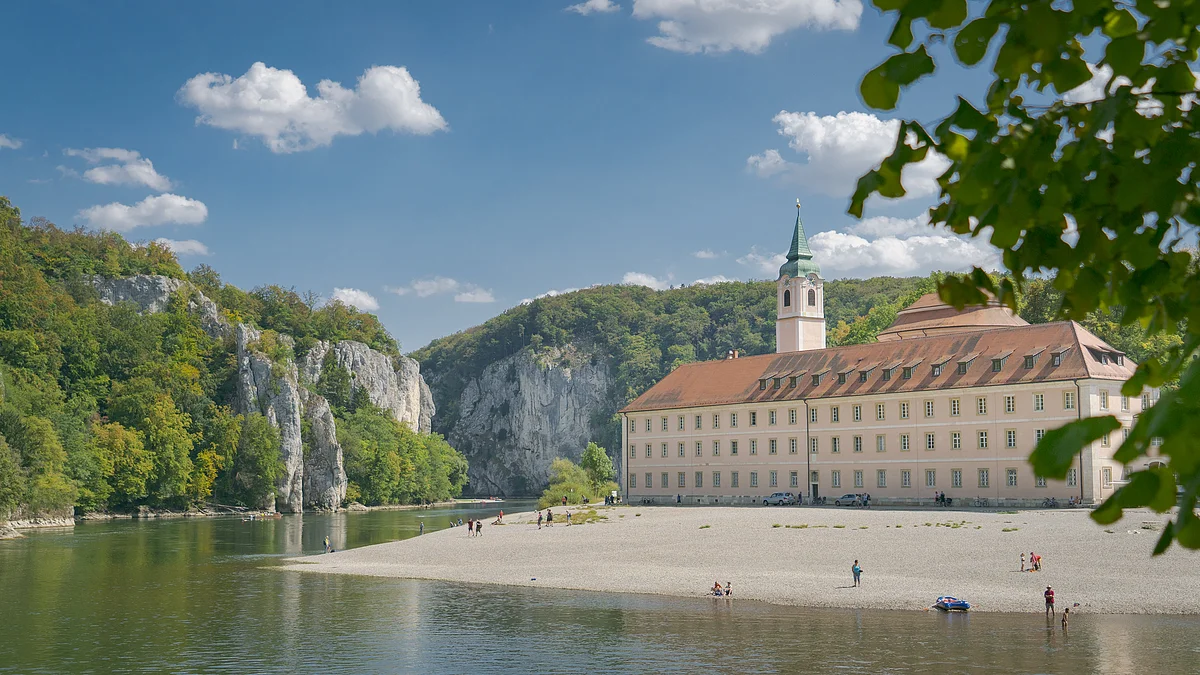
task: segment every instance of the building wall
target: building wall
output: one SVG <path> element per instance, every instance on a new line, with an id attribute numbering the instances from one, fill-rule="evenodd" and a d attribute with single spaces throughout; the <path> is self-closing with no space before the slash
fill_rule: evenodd
<path id="1" fill-rule="evenodd" d="M 1117 380 L 1082 380 L 916 392 L 690 408 L 631 414 L 624 421 L 625 485 L 629 499 L 746 501 L 753 502 L 778 490 L 834 498 L 844 493 L 870 493 L 874 500 L 913 503 L 932 500 L 936 491 L 956 499 L 988 498 L 995 503 L 1037 503 L 1051 496 L 1063 501 L 1074 495 L 1091 504 L 1105 499 L 1116 487 L 1104 481 L 1106 468 L 1115 482 L 1124 478 L 1124 468 L 1110 459 L 1142 406 L 1141 398 L 1130 399 L 1124 410 Z M 1115 414 L 1123 426 L 1107 442 L 1097 441 L 1076 460 L 1074 480 L 1038 482 L 1027 460 L 1039 434 L 1085 415 Z M 986 432 L 986 447 L 981 447 L 980 432 Z M 980 470 L 986 470 L 986 486 L 981 484 Z M 1038 394 L 1043 404 L 1035 410 Z"/>
<path id="2" fill-rule="evenodd" d="M 826 336 L 824 314 L 823 282 L 818 276 L 797 278 L 783 277 L 777 281 L 777 322 L 776 339 L 777 353 L 822 349 L 826 347 Z M 815 302 L 810 305 L 808 301 L 811 290 Z M 785 294 L 790 298 L 790 304 L 784 305 Z"/>

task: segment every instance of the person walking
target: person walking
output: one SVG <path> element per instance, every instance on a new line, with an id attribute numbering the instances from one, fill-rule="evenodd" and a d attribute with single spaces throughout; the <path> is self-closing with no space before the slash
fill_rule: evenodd
<path id="1" fill-rule="evenodd" d="M 1025 573 L 1025 568 L 1026 560 L 1024 552 L 1020 553 L 1020 571 Z"/>
<path id="2" fill-rule="evenodd" d="M 419 535 L 423 535 L 424 531 L 424 524 L 422 520 L 419 524 Z"/>
<path id="3" fill-rule="evenodd" d="M 857 559 L 852 566 L 853 582 L 854 587 L 859 587 L 861 584 L 861 574 L 862 570 Z"/>
<path id="4" fill-rule="evenodd" d="M 1054 616 L 1055 608 L 1054 609 L 1055 599 L 1055 593 L 1051 587 L 1052 586 L 1047 586 L 1044 595 L 1047 616 Z"/>
<path id="5" fill-rule="evenodd" d="M 571 524 L 571 512 L 567 510 L 566 515 L 566 523 L 569 527 Z"/>
<path id="6" fill-rule="evenodd" d="M 325 553 L 329 553 L 331 549 L 330 541 L 328 536 L 327 535 L 324 539 L 324 541 Z"/>
<path id="7" fill-rule="evenodd" d="M 542 528 L 543 519 L 543 515 L 539 510 L 538 514 L 538 518 L 537 521 L 538 529 Z"/>
<path id="8" fill-rule="evenodd" d="M 548 527 L 552 525 L 553 519 L 552 511 L 549 509 L 547 509 L 546 514 L 546 526 Z"/>
<path id="9" fill-rule="evenodd" d="M 475 531 L 477 536 L 482 536 L 482 519 L 476 520 L 475 525 Z"/>
<path id="10" fill-rule="evenodd" d="M 468 536 L 474 536 L 474 519 L 468 518 L 466 524 L 468 531 Z"/>

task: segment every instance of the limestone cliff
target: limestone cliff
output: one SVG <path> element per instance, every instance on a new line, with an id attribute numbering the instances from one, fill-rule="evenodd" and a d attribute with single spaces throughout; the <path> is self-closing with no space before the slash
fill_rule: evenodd
<path id="1" fill-rule="evenodd" d="M 321 510 L 337 510 L 345 499 L 347 487 L 347 477 L 344 469 L 342 449 L 337 439 L 335 421 L 328 403 L 324 398 L 305 389 L 300 389 L 303 407 L 303 421 L 307 423 L 305 438 L 303 477 L 303 501 L 306 508 Z"/>
<path id="2" fill-rule="evenodd" d="M 446 431 L 450 443 L 465 455 L 469 462 L 469 489 L 473 494 L 527 495 L 539 493 L 548 481 L 549 467 L 554 458 L 563 457 L 578 461 L 587 443 L 596 438 L 596 427 L 612 414 L 613 405 L 609 398 L 610 376 L 604 363 L 574 349 L 544 349 L 536 353 L 528 348 L 486 367 L 479 376 L 467 382 L 459 401 L 457 418 Z"/>
<path id="3" fill-rule="evenodd" d="M 396 420 L 409 425 L 413 429 L 426 432 L 430 431 L 432 418 L 435 411 L 432 394 L 422 378 L 419 364 L 413 359 L 401 356 L 394 359 L 360 342 L 346 340 L 335 343 L 318 341 L 304 357 L 301 370 L 305 383 L 315 385 L 319 383 L 323 367 L 327 358 L 332 358 L 337 365 L 350 373 L 351 397 L 365 393 L 371 403 L 392 413 Z"/>
<path id="4" fill-rule="evenodd" d="M 238 324 L 236 331 L 237 361 L 237 409 L 241 414 L 260 413 L 280 432 L 280 452 L 284 467 L 275 500 L 275 507 L 281 511 L 298 512 L 303 509 L 303 444 L 301 436 L 301 398 L 295 361 L 290 358 L 274 360 L 263 351 L 261 331 L 245 324 Z M 293 347 L 291 337 L 275 334 L 289 352 Z"/>
<path id="5" fill-rule="evenodd" d="M 173 295 L 182 290 L 188 294 L 187 306 L 189 310 L 198 314 L 203 328 L 209 336 L 219 340 L 232 334 L 232 326 L 221 314 L 216 304 L 188 282 L 160 275 L 137 275 L 123 278 L 90 277 L 91 284 L 96 290 L 102 303 L 110 305 L 128 301 L 137 304 L 141 313 L 158 313 L 166 310 Z"/>

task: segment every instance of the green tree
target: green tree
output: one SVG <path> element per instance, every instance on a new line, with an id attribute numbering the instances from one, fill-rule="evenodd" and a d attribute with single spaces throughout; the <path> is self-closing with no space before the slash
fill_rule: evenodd
<path id="1" fill-rule="evenodd" d="M 106 497 L 107 505 L 116 508 L 128 508 L 144 500 L 148 496 L 147 486 L 154 472 L 153 458 L 145 448 L 138 433 L 115 422 L 92 425 L 91 441 L 94 453 L 103 469 L 103 475 L 109 488 Z"/>
<path id="2" fill-rule="evenodd" d="M 0 436 L 0 516 L 4 516 L 13 511 L 22 503 L 25 495 L 25 476 L 20 465 L 20 460 L 15 451 L 8 445 L 3 436 Z"/>
<path id="3" fill-rule="evenodd" d="M 593 501 L 602 500 L 604 495 L 619 488 L 616 483 L 610 482 L 594 485 L 587 471 L 570 460 L 563 458 L 555 458 L 550 465 L 550 484 L 539 499 L 539 508 L 545 508 L 562 503 L 564 496 L 569 504 L 580 504 L 585 497 Z M 603 449 L 598 448 L 602 454 Z"/>
<path id="4" fill-rule="evenodd" d="M 944 224 L 957 233 L 986 236 L 1001 251 L 1010 275 L 998 280 L 977 268 L 967 275 L 946 277 L 939 288 L 942 297 L 958 306 L 981 301 L 986 290 L 1017 310 L 1017 293 L 1035 272 L 1052 270 L 1064 317 L 1083 321 L 1092 311 L 1121 309 L 1117 322 L 1154 336 L 1183 328 L 1182 341 L 1143 361 L 1121 391 L 1131 397 L 1178 379 L 1178 389 L 1166 389 L 1156 404 L 1140 416 L 1113 458 L 1126 464 L 1153 451 L 1156 437 L 1168 465 L 1137 471 L 1092 516 L 1103 525 L 1119 519 L 1123 508 L 1147 506 L 1164 513 L 1176 504 L 1176 481 L 1184 490 L 1177 518 L 1165 528 L 1154 553 L 1160 554 L 1175 540 L 1187 548 L 1200 549 L 1200 520 L 1194 512 L 1200 485 L 1200 390 L 1200 269 L 1192 252 L 1182 247 L 1200 223 L 1200 175 L 1194 169 L 1200 143 L 1193 117 L 1198 75 L 1191 69 L 1200 54 L 1200 3 L 1098 0 L 1067 3 L 990 0 L 969 13 L 966 0 L 872 0 L 881 11 L 898 13 L 889 41 L 898 51 L 864 77 L 859 90 L 868 106 L 889 111 L 896 106 L 900 90 L 931 74 L 949 58 L 973 67 L 993 53 L 982 106 L 958 97 L 954 111 L 930 130 L 916 121 L 902 122 L 893 154 L 860 180 L 849 211 L 859 217 L 868 196 L 902 197 L 901 170 L 937 151 L 951 162 L 940 179 L 940 201 L 929 213 L 931 223 Z M 1113 415 L 1079 420 L 1047 433 L 1030 459 L 1039 475 L 1062 479 L 1081 448 L 1120 427 Z M 1098 77 L 1095 101 L 1061 96 L 1094 78 Z"/>
<path id="5" fill-rule="evenodd" d="M 615 469 L 613 463 L 606 450 L 593 442 L 589 442 L 581 457 L 580 466 L 587 474 L 589 483 L 593 490 L 598 490 L 600 485 L 612 482 L 615 478 Z"/>
<path id="6" fill-rule="evenodd" d="M 234 457 L 232 482 L 235 498 L 240 504 L 254 508 L 267 508 L 272 505 L 277 484 L 284 471 L 280 450 L 281 441 L 278 430 L 270 424 L 266 417 L 258 413 L 251 413 L 242 423 L 237 450 Z"/>

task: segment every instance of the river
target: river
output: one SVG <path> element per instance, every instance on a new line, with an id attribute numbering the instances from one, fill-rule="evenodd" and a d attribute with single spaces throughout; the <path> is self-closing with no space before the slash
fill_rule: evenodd
<path id="1" fill-rule="evenodd" d="M 427 532 L 446 527 L 452 519 L 496 512 L 492 506 L 295 516 L 247 523 L 238 518 L 87 522 L 70 529 L 31 532 L 23 539 L 0 541 L 0 673 L 616 673 L 921 672 L 1068 673 L 1197 672 L 1200 667 L 1200 617 L 1078 615 L 1066 633 L 1037 614 L 942 615 L 937 613 L 819 610 L 710 599 L 677 599 L 297 573 L 270 569 L 286 556 L 321 553 L 325 535 L 340 549 L 416 536 L 423 520 Z M 530 505 L 510 502 L 504 506 L 511 512 Z"/>

